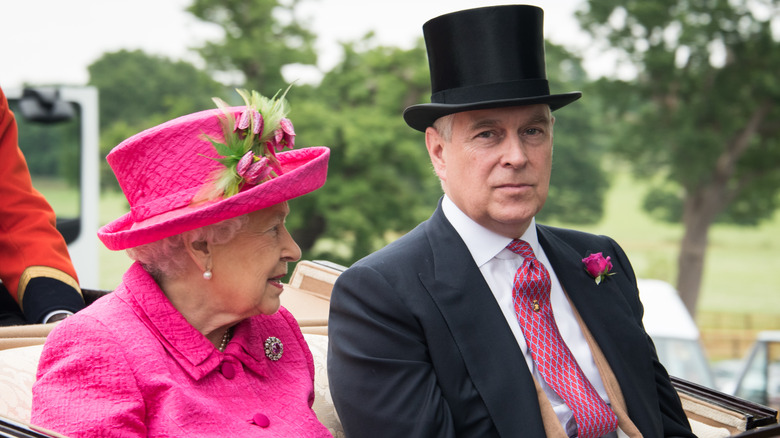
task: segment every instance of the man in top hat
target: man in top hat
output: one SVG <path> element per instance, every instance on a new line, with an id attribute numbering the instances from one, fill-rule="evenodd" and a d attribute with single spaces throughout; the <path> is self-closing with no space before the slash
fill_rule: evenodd
<path id="1" fill-rule="evenodd" d="M 530 6 L 503 6 L 466 10 L 438 17 L 423 25 L 432 81 L 432 103 L 407 107 L 403 117 L 412 128 L 423 132 L 430 157 L 445 193 L 432 217 L 403 237 L 352 266 L 335 282 L 330 309 L 328 370 L 333 400 L 347 436 L 430 437 L 508 437 L 693 436 L 678 398 L 642 324 L 642 307 L 632 266 L 621 248 L 610 238 L 535 224 L 534 217 L 546 201 L 551 171 L 554 118 L 550 112 L 577 100 L 581 93 L 550 94 L 546 78 L 541 9 Z"/>

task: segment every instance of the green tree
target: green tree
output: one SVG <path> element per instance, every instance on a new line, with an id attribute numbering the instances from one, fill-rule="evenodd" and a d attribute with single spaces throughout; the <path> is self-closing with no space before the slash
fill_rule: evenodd
<path id="1" fill-rule="evenodd" d="M 316 65 L 317 59 L 313 44 L 315 39 L 315 35 L 304 26 L 294 12 L 301 0 L 290 0 L 284 3 L 276 0 L 195 0 L 187 10 L 202 20 L 218 24 L 225 32 L 224 39 L 219 42 L 209 42 L 197 50 L 213 70 L 229 73 L 240 72 L 243 76 L 243 87 L 254 89 L 269 96 L 286 87 L 281 71 L 282 67 L 292 64 Z"/>
<path id="2" fill-rule="evenodd" d="M 116 52 L 106 53 L 88 67 L 90 77 L 89 84 L 98 87 L 99 91 L 101 128 L 105 128 L 118 121 L 122 121 L 130 125 L 135 125 L 152 117 L 158 116 L 170 118 L 212 107 L 211 97 L 225 95 L 226 87 L 213 79 L 209 74 L 184 61 L 175 61 L 165 57 L 148 54 L 140 50 L 131 51 L 121 50 Z"/>
<path id="3" fill-rule="evenodd" d="M 548 79 L 552 93 L 560 93 L 578 90 L 583 90 L 583 98 L 555 112 L 553 169 L 548 197 L 544 207 L 537 217 L 540 222 L 556 220 L 572 224 L 592 224 L 597 222 L 603 217 L 605 196 L 610 184 L 601 163 L 607 143 L 602 130 L 598 129 L 598 116 L 601 112 L 602 102 L 597 93 L 590 92 L 589 80 L 579 58 L 562 47 L 548 42 L 546 48 Z"/>
<path id="4" fill-rule="evenodd" d="M 726 0 L 668 0 L 646 1 L 588 0 L 589 9 L 578 14 L 581 21 L 594 36 L 605 38 L 638 72 L 636 80 L 629 82 L 605 80 L 600 83 L 613 104 L 605 125 L 621 126 L 614 148 L 632 163 L 636 174 L 649 179 L 654 188 L 645 200 L 645 207 L 668 220 L 682 221 L 684 232 L 679 253 L 677 287 L 689 311 L 694 314 L 700 289 L 710 226 L 717 220 L 746 224 L 755 224 L 771 215 L 777 207 L 780 176 L 775 167 L 780 160 L 780 83 L 776 80 L 780 66 L 780 44 L 772 35 L 770 19 L 778 10 L 778 1 L 734 2 Z"/>
<path id="5" fill-rule="evenodd" d="M 319 241 L 313 253 L 317 256 L 348 265 L 382 246 L 429 216 L 441 190 L 430 166 L 422 135 L 407 126 L 400 115 L 405 106 L 422 100 L 429 92 L 425 53 L 421 47 L 406 50 L 390 47 L 374 47 L 371 38 L 344 45 L 344 60 L 327 74 L 317 87 L 296 87 L 289 93 L 299 145 L 325 144 L 332 149 L 326 188 L 294 202 L 294 209 L 303 213 L 295 218 L 306 218 L 292 225 L 296 239 L 302 247 Z"/>
<path id="6" fill-rule="evenodd" d="M 422 134 L 409 128 L 401 117 L 402 110 L 412 104 L 430 101 L 430 85 L 427 58 L 422 41 L 410 50 L 375 46 L 372 34 L 361 40 L 343 44 L 344 58 L 316 87 L 295 87 L 290 95 L 300 145 L 326 144 L 332 149 L 328 181 L 324 189 L 295 202 L 294 210 L 304 213 L 291 222 L 296 238 L 303 248 L 323 237 L 315 247 L 314 255 L 347 265 L 388 243 L 430 216 L 441 193 L 440 185 L 432 169 Z M 604 195 L 608 184 L 599 161 L 603 141 L 592 128 L 599 101 L 591 97 L 556 114 L 560 121 L 556 124 L 554 176 L 551 186 L 551 196 L 544 210 L 544 218 L 581 223 L 594 223 L 602 217 Z M 549 45 L 548 55 L 552 89 L 559 92 L 577 89 L 587 81 L 580 61 L 560 47 Z"/>
<path id="7" fill-rule="evenodd" d="M 42 123 L 27 120 L 15 102 L 11 101 L 9 105 L 15 113 L 18 129 L 18 143 L 26 159 L 29 170 L 33 177 L 53 178 L 60 178 L 73 187 L 78 187 L 80 180 L 80 167 L 78 163 L 80 151 L 80 132 L 79 117 L 54 124 Z"/>
<path id="8" fill-rule="evenodd" d="M 115 146 L 124 139 L 147 128 L 182 115 L 214 107 L 211 97 L 228 95 L 228 88 L 213 79 L 207 73 L 184 61 L 174 61 L 164 57 L 151 55 L 139 50 L 131 51 L 121 50 L 116 52 L 106 53 L 88 67 L 90 77 L 89 84 L 98 87 L 99 93 L 101 138 L 100 143 L 100 152 L 103 157 Z M 101 187 L 106 188 L 118 188 L 114 177 L 105 160 L 101 160 Z"/>

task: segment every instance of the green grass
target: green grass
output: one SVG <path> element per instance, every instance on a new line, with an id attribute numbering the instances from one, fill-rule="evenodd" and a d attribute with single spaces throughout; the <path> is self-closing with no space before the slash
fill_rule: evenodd
<path id="1" fill-rule="evenodd" d="M 773 220 L 758 227 L 743 227 L 716 225 L 710 229 L 710 246 L 707 254 L 703 284 L 698 307 L 699 312 L 724 312 L 760 314 L 780 314 L 780 215 L 776 214 Z M 592 226 L 553 224 L 611 236 L 622 246 L 629 256 L 639 277 L 660 279 L 675 284 L 676 279 L 678 246 L 683 231 L 681 226 L 664 223 L 651 218 L 640 209 L 645 186 L 630 177 L 626 172 L 617 173 L 608 194 L 605 215 L 602 221 Z M 131 263 L 124 251 L 114 252 L 106 249 L 100 244 L 101 265 L 100 286 L 112 290 L 119 282 L 122 274 Z M 107 193 L 101 197 L 101 225 L 127 212 L 127 202 L 120 193 Z"/>
<path id="2" fill-rule="evenodd" d="M 66 182 L 58 179 L 35 176 L 33 181 L 35 189 L 39 191 L 45 197 L 59 217 L 78 217 L 80 208 L 80 202 L 77 188 L 69 186 Z"/>
<path id="3" fill-rule="evenodd" d="M 740 227 L 729 225 L 714 225 L 709 232 L 710 244 L 706 256 L 703 282 L 697 312 L 767 313 L 780 314 L 780 215 L 776 213 L 773 220 L 756 227 Z M 641 204 L 645 189 L 642 183 L 635 181 L 627 173 L 617 173 L 607 198 L 605 215 L 602 221 L 592 226 L 570 226 L 585 231 L 612 236 L 622 246 L 630 258 L 638 277 L 661 279 L 675 285 L 677 274 L 677 258 L 683 229 L 681 225 L 664 223 L 653 219 L 641 210 Z"/>

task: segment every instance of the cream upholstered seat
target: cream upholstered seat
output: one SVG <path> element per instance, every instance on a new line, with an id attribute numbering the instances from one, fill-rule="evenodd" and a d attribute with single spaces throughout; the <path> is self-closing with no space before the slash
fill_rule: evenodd
<path id="1" fill-rule="evenodd" d="M 32 396 L 31 391 L 39 358 L 43 345 L 31 345 L 0 350 L 0 416 L 29 423 Z M 681 394 L 683 404 L 695 433 L 700 438 L 728 437 L 745 430 L 746 424 L 745 418 L 740 414 L 685 394 Z M 327 373 L 327 350 L 328 336 L 304 332 L 304 336 L 313 354 L 315 371 L 315 379 L 314 383 L 315 397 L 313 408 L 319 419 L 331 432 L 335 438 L 343 437 L 344 434 L 330 394 Z"/>
<path id="2" fill-rule="evenodd" d="M 31 388 L 35 380 L 38 361 L 43 345 L 42 344 L 13 348 L 0 351 L 0 415 L 25 422 L 29 422 L 32 395 Z"/>
<path id="3" fill-rule="evenodd" d="M 330 394 L 327 373 L 327 320 L 330 295 L 333 283 L 340 273 L 340 267 L 325 264 L 302 261 L 296 267 L 282 297 L 282 304 L 291 311 L 298 321 L 313 355 L 315 370 L 315 379 L 314 383 L 315 397 L 313 408 L 319 419 L 331 432 L 335 438 L 342 438 L 344 434 Z M 54 324 L 32 326 L 0 327 L 0 416 L 29 424 L 32 395 L 31 388 L 35 378 L 38 361 L 44 341 Z M 733 436 L 742 432 L 749 426 L 745 413 L 737 409 L 730 409 L 718 403 L 713 403 L 704 396 L 677 382 L 678 391 L 695 434 L 701 438 L 712 438 Z"/>

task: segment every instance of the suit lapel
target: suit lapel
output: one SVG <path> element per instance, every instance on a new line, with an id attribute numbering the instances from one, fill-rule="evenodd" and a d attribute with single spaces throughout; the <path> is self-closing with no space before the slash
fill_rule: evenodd
<path id="1" fill-rule="evenodd" d="M 587 272 L 582 261 L 586 254 L 580 254 L 544 227 L 537 227 L 539 240 L 554 270 L 557 277 L 568 296 L 597 340 L 602 339 L 600 335 L 608 335 L 610 330 L 625 322 L 621 319 L 630 315 L 630 309 L 619 311 L 614 307 L 625 304 L 622 300 L 623 294 L 617 289 L 616 282 L 607 280 L 597 285 L 594 280 Z M 613 320 L 618 317 L 618 321 Z"/>
<path id="2" fill-rule="evenodd" d="M 637 323 L 633 316 L 632 310 L 620 288 L 631 286 L 626 273 L 616 272 L 616 276 L 597 285 L 592 277 L 587 273 L 581 260 L 587 255 L 581 254 L 571 246 L 558 237 L 549 228 L 537 226 L 539 240 L 564 290 L 597 344 L 615 376 L 625 399 L 629 414 L 640 430 L 651 430 L 643 428 L 644 416 L 643 411 L 650 410 L 642 396 L 648 389 L 636 379 L 645 372 L 639 370 L 653 362 L 644 347 L 647 343 L 646 336 Z M 589 248 L 593 252 L 606 251 L 612 248 Z M 611 255 L 615 259 L 616 254 L 604 254 Z M 624 277 L 618 278 L 621 273 Z"/>
<path id="3" fill-rule="evenodd" d="M 438 208 L 432 218 L 425 225 L 433 253 L 432 270 L 423 270 L 419 278 L 439 308 L 460 351 L 471 379 L 484 402 L 501 436 L 545 436 L 534 384 L 520 349 L 500 309 L 463 241 Z"/>

